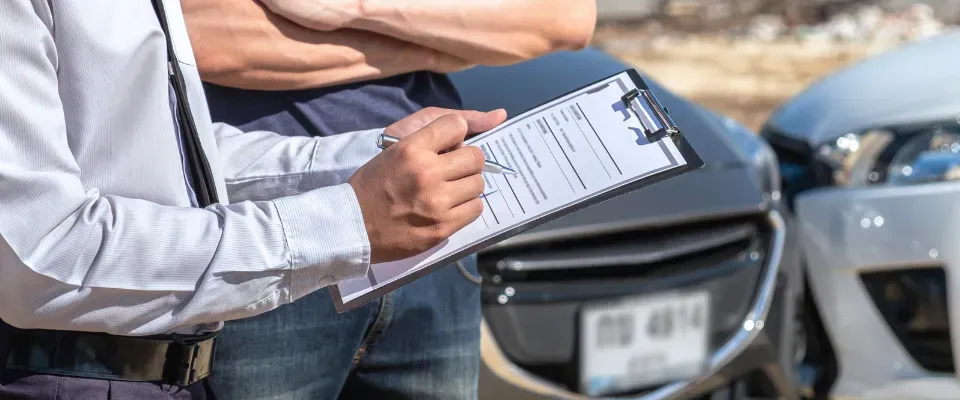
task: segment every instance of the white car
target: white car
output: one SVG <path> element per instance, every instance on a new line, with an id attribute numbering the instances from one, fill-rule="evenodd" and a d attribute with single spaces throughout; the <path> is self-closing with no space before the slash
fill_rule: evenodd
<path id="1" fill-rule="evenodd" d="M 775 150 L 779 161 L 785 199 L 795 210 L 808 277 L 807 360 L 815 364 L 817 395 L 837 398 L 960 399 L 960 381 L 957 370 L 960 335 L 960 179 L 960 32 L 950 32 L 926 41 L 915 43 L 857 64 L 821 80 L 777 110 L 761 132 Z"/>

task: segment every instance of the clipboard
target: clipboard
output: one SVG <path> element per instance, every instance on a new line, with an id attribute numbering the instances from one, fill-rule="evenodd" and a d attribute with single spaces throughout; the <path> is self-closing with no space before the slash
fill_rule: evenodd
<path id="1" fill-rule="evenodd" d="M 653 170 L 579 199 L 574 203 L 555 208 L 538 215 L 535 219 L 514 225 L 482 240 L 445 255 L 383 284 L 375 284 L 375 280 L 370 281 L 372 290 L 354 297 L 345 302 L 339 284 L 330 286 L 330 292 L 338 313 L 348 311 L 384 295 L 471 254 L 518 234 L 553 220 L 667 179 L 701 168 L 703 162 L 669 114 L 636 70 L 629 69 L 604 78 L 556 97 L 520 114 L 487 133 L 475 136 L 466 141 L 467 145 L 480 141 L 488 133 L 507 128 L 515 121 L 521 121 L 545 107 L 576 95 L 588 95 L 606 89 L 616 82 L 624 91 L 619 102 L 613 105 L 613 110 L 624 114 L 624 121 L 635 116 L 640 124 L 643 138 L 650 144 L 656 144 L 669 154 L 667 159 L 679 155 L 682 159 L 682 165 L 673 159 L 671 166 Z M 622 80 L 625 75 L 636 88 L 628 89 Z M 594 130 L 599 141 L 601 133 Z M 559 138 L 556 145 L 561 146 Z M 667 141 L 673 146 L 666 146 Z"/>

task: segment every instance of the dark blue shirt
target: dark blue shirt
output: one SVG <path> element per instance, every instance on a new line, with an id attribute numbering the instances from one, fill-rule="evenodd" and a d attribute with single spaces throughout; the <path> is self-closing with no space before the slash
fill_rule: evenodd
<path id="1" fill-rule="evenodd" d="M 213 121 L 231 124 L 244 131 L 267 130 L 290 136 L 295 135 L 327 136 L 352 131 L 385 127 L 423 108 L 431 106 L 458 109 L 462 107 L 460 97 L 447 75 L 429 72 L 415 72 L 377 80 L 316 89 L 289 91 L 253 91 L 206 84 L 205 89 Z"/>

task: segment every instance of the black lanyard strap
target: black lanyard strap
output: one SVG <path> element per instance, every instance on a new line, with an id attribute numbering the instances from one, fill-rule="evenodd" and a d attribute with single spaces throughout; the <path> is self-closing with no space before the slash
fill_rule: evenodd
<path id="1" fill-rule="evenodd" d="M 168 64 L 170 81 L 177 99 L 177 116 L 184 156 L 186 157 L 193 188 L 197 199 L 198 205 L 202 208 L 218 202 L 217 191 L 209 163 L 203 150 L 196 125 L 189 104 L 185 82 L 175 53 L 163 4 L 163 0 L 153 0 L 153 5 L 166 39 L 168 56 Z"/>

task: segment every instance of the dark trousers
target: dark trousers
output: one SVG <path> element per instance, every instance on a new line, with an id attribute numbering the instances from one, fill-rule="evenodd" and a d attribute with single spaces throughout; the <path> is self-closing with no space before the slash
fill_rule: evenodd
<path id="1" fill-rule="evenodd" d="M 204 381 L 185 387 L 154 383 L 115 381 L 48 375 L 28 373 L 5 369 L 0 376 L 0 400 L 216 400 L 209 382 Z"/>

